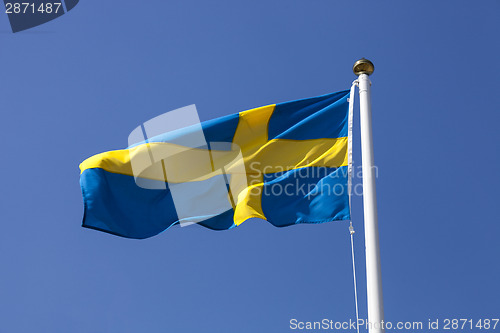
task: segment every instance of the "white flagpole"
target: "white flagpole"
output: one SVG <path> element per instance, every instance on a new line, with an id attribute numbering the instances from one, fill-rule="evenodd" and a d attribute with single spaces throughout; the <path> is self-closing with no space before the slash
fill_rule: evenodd
<path id="1" fill-rule="evenodd" d="M 369 333 L 384 333 L 385 331 L 383 324 L 384 317 L 381 272 L 379 240 L 377 210 L 374 157 L 373 153 L 372 130 L 372 118 L 370 92 L 371 88 L 371 83 L 368 76 L 372 74 L 374 70 L 374 65 L 368 60 L 363 58 L 355 63 L 353 67 L 353 71 L 358 77 L 360 104 L 361 150 L 362 148 L 363 195 L 365 235 L 366 267 L 367 285 L 368 321 Z"/>

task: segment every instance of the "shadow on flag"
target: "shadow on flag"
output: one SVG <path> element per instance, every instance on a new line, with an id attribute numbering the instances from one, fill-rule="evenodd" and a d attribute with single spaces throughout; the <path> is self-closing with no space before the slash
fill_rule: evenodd
<path id="1" fill-rule="evenodd" d="M 79 0 L 23 0 L 19 1 L 13 0 L 4 0 L 5 7 L 12 30 L 14 33 L 35 27 L 39 25 L 43 24 L 63 15 L 72 9 L 78 4 Z"/>

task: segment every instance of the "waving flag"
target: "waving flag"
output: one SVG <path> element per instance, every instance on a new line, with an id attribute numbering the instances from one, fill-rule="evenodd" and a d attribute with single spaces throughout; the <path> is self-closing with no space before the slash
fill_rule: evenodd
<path id="1" fill-rule="evenodd" d="M 348 90 L 317 97 L 261 107 L 198 124 L 189 123 L 187 127 L 158 134 L 158 129 L 151 131 L 152 125 L 145 123 L 130 135 L 137 140 L 125 149 L 102 153 L 89 158 L 80 165 L 81 173 L 80 180 L 85 208 L 83 226 L 128 238 L 147 238 L 162 232 L 175 224 L 196 223 L 214 230 L 231 229 L 251 218 L 261 218 L 278 227 L 302 223 L 320 223 L 350 219 L 348 185 Z M 190 114 L 186 108 L 181 114 Z"/>

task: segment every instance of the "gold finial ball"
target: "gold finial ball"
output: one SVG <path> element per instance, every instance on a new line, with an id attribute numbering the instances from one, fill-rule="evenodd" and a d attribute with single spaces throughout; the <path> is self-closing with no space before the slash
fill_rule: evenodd
<path id="1" fill-rule="evenodd" d="M 374 66 L 372 62 L 364 58 L 363 58 L 355 62 L 353 68 L 353 72 L 358 76 L 362 74 L 364 74 L 371 75 L 374 71 Z"/>

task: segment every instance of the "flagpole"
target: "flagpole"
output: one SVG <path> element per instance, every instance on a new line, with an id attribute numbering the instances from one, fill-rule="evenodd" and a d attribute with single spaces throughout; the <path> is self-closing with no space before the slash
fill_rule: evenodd
<path id="1" fill-rule="evenodd" d="M 363 58 L 357 61 L 353 67 L 353 72 L 358 76 L 358 80 L 360 103 L 360 116 L 361 138 L 363 183 L 363 194 L 365 237 L 367 292 L 368 314 L 369 333 L 385 333 L 383 325 L 384 316 L 379 242 L 375 174 L 372 134 L 371 89 L 371 83 L 368 76 L 374 72 L 374 65 L 368 60 Z"/>

